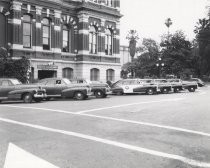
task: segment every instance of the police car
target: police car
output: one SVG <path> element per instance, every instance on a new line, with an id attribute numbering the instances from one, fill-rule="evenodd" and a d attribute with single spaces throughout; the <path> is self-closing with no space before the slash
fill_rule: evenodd
<path id="1" fill-rule="evenodd" d="M 126 94 L 147 93 L 145 94 L 151 95 L 155 94 L 157 91 L 157 85 L 156 85 L 149 79 L 123 79 L 118 81 L 111 86 L 112 93 L 115 94 L 119 95 Z"/>

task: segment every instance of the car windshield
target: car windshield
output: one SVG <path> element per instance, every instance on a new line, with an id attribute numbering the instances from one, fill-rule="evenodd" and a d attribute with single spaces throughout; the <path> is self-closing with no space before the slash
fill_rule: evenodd
<path id="1" fill-rule="evenodd" d="M 22 84 L 19 80 L 15 79 L 11 79 L 11 81 L 14 85 L 18 85 Z"/>
<path id="2" fill-rule="evenodd" d="M 169 80 L 169 82 L 180 82 L 180 81 L 175 79 L 173 80 Z"/>
<path id="3" fill-rule="evenodd" d="M 165 80 L 155 80 L 155 82 L 160 83 L 167 83 L 167 81 Z"/>
<path id="4" fill-rule="evenodd" d="M 71 84 L 71 81 L 69 79 L 65 78 L 62 80 L 67 84 Z"/>

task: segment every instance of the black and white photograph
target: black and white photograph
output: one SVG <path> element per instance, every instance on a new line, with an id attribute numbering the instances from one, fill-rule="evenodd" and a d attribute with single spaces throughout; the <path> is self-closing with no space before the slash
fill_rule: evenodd
<path id="1" fill-rule="evenodd" d="M 210 0 L 0 0 L 0 168 L 210 168 Z"/>

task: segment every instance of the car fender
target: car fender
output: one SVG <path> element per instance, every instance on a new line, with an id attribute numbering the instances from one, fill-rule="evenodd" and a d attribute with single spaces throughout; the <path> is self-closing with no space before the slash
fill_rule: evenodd
<path id="1" fill-rule="evenodd" d="M 91 88 L 91 92 L 102 91 L 104 93 L 106 93 L 106 88 L 104 87 L 105 88 L 101 88 L 97 87 L 99 88 Z"/>
<path id="2" fill-rule="evenodd" d="M 69 88 L 62 90 L 61 94 L 63 98 L 64 97 L 68 97 L 71 98 L 75 96 L 73 95 L 77 92 L 81 92 L 85 95 L 87 95 L 87 88 L 83 87 L 80 87 L 76 88 Z"/>
<path id="3" fill-rule="evenodd" d="M 34 94 L 37 90 L 35 89 L 20 89 L 18 90 L 14 90 L 9 92 L 8 95 L 9 98 L 21 99 L 24 94 L 27 93 L 31 93 L 33 96 Z"/>

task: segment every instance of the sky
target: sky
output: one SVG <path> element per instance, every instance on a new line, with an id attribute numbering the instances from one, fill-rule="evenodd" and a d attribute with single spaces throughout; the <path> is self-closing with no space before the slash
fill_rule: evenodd
<path id="1" fill-rule="evenodd" d="M 161 41 L 161 35 L 167 33 L 168 29 L 164 23 L 167 18 L 171 18 L 173 23 L 170 27 L 170 33 L 173 33 L 178 30 L 183 30 L 186 35 L 188 40 L 192 40 L 195 36 L 193 31 L 195 26 L 198 19 L 206 17 L 206 10 L 207 0 L 120 0 L 121 6 L 121 13 L 123 16 L 121 19 L 121 45 L 128 45 L 128 40 L 126 40 L 126 36 L 131 29 L 137 30 L 138 34 L 140 38 L 139 44 L 143 38 L 151 38 L 159 42 Z"/>

